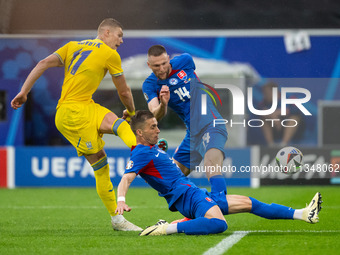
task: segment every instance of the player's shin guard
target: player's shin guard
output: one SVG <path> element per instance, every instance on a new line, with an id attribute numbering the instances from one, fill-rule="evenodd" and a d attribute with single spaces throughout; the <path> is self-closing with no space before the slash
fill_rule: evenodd
<path id="1" fill-rule="evenodd" d="M 136 145 L 136 138 L 130 127 L 130 125 L 124 120 L 120 118 L 118 118 L 113 124 L 112 128 L 111 128 L 114 134 L 120 137 L 129 148 Z"/>
<path id="2" fill-rule="evenodd" d="M 228 227 L 226 222 L 220 219 L 215 218 L 207 219 L 209 218 L 200 217 L 202 218 L 198 218 L 188 221 L 182 222 L 177 224 L 177 229 L 178 233 L 184 233 L 188 235 L 200 235 L 215 234 L 224 232 Z"/>
<path id="3" fill-rule="evenodd" d="M 211 186 L 211 192 L 218 192 L 218 193 L 222 191 L 227 191 L 226 183 L 224 177 L 221 175 L 214 175 L 216 176 L 211 176 L 209 182 L 210 180 Z"/>
<path id="4" fill-rule="evenodd" d="M 282 205 L 271 203 L 273 204 L 267 204 L 259 201 L 251 197 L 250 198 L 252 202 L 252 206 L 251 213 L 252 213 L 258 216 L 268 219 L 293 219 L 294 212 L 295 210 L 289 207 L 287 207 Z"/>
<path id="5" fill-rule="evenodd" d="M 99 196 L 109 212 L 111 216 L 112 216 L 116 215 L 115 211 L 117 207 L 115 192 L 114 192 L 112 183 L 110 178 L 109 167 L 107 160 L 107 159 L 106 155 L 105 157 L 101 159 L 92 165 L 91 165 L 93 168 L 96 181 L 96 186 L 97 192 Z"/>

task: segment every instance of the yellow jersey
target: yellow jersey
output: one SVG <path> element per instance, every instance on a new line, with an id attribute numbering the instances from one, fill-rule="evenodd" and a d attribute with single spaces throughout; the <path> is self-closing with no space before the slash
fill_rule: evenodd
<path id="1" fill-rule="evenodd" d="M 62 88 L 61 96 L 58 102 L 57 110 L 62 103 L 67 102 L 73 103 L 80 102 L 88 102 L 92 100 L 92 95 L 97 89 L 100 83 L 108 71 L 112 76 L 119 76 L 123 74 L 123 71 L 121 65 L 121 59 L 117 51 L 112 49 L 99 39 L 93 39 L 95 40 L 73 41 L 68 43 L 53 53 L 58 57 L 65 67 L 65 76 Z"/>

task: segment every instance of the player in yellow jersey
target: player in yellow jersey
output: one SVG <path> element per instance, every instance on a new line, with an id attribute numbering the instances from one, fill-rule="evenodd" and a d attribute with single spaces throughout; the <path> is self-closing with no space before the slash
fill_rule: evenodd
<path id="1" fill-rule="evenodd" d="M 98 28 L 97 38 L 92 40 L 76 41 L 71 41 L 38 63 L 28 76 L 20 91 L 12 101 L 11 105 L 15 110 L 22 106 L 27 100 L 27 96 L 37 79 L 48 69 L 52 67 L 64 67 L 65 75 L 60 99 L 57 106 L 55 122 L 57 128 L 70 142 L 76 149 L 79 157 L 83 155 L 94 169 L 97 192 L 110 214 L 112 225 L 115 230 L 132 231 L 138 231 L 142 229 L 128 221 L 121 215 L 117 215 L 115 211 L 117 206 L 115 194 L 109 173 L 109 168 L 102 138 L 103 134 L 108 133 L 118 135 L 129 148 L 137 143 L 129 124 L 123 119 L 128 119 L 135 114 L 135 108 L 132 93 L 126 82 L 121 65 L 121 59 L 116 50 L 123 42 L 123 33 L 121 23 L 111 18 L 102 21 Z M 118 118 L 116 114 L 94 102 L 91 97 L 97 89 L 101 81 L 108 71 L 111 75 L 121 101 L 126 108 L 123 113 L 123 118 Z"/>

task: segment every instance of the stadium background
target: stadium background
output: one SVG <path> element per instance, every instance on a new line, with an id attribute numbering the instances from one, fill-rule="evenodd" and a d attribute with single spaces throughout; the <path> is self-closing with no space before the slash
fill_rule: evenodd
<path id="1" fill-rule="evenodd" d="M 229 69 L 203 78 L 208 80 L 241 79 L 243 88 L 251 85 L 254 89 L 254 102 L 262 101 L 261 86 L 269 80 L 285 79 L 285 86 L 297 86 L 306 88 L 311 91 L 312 97 L 306 107 L 313 115 L 306 118 L 306 129 L 302 140 L 294 143 L 304 152 L 309 164 L 334 164 L 340 162 L 340 125 L 339 111 L 340 88 L 338 79 L 340 75 L 340 31 L 339 4 L 335 1 L 284 1 L 268 6 L 267 1 L 184 1 L 172 1 L 170 6 L 166 1 L 128 1 L 117 3 L 110 1 L 71 1 L 7 1 L 1 0 L 0 69 L 0 187 L 53 186 L 95 186 L 91 170 L 82 158 L 77 158 L 76 153 L 59 134 L 54 125 L 55 107 L 60 94 L 63 70 L 49 70 L 39 80 L 30 94 L 29 101 L 23 110 L 13 111 L 9 104 L 30 71 L 37 62 L 70 40 L 78 40 L 95 37 L 97 24 L 105 17 L 114 17 L 124 24 L 124 43 L 119 49 L 128 81 L 132 87 L 137 109 L 145 109 L 146 105 L 140 87 L 143 76 L 133 73 L 137 68 L 145 70 L 145 54 L 150 45 L 163 44 L 168 50 L 170 55 L 188 52 L 203 63 L 201 69 L 196 72 L 200 75 L 210 64 L 227 65 Z M 241 130 L 229 130 L 230 136 L 226 151 L 227 158 L 225 163 L 237 166 L 248 165 L 272 164 L 276 150 L 266 148 L 260 129 Z M 339 184 L 339 173 L 326 172 L 290 177 L 274 174 L 258 181 L 250 178 L 250 174 L 228 176 L 228 185 L 254 186 L 269 184 Z M 118 183 L 129 156 L 129 150 L 121 149 L 122 143 L 111 137 L 106 137 L 113 182 Z M 174 114 L 170 114 L 161 123 L 162 136 L 168 139 L 172 152 L 184 135 L 184 126 Z M 93 98 L 119 114 L 123 109 L 115 92 L 107 92 L 108 86 L 105 82 Z M 207 186 L 207 181 L 199 172 L 193 175 L 194 182 Z M 147 185 L 139 179 L 134 185 L 140 186 Z M 237 138 L 241 131 L 244 140 L 240 143 Z"/>

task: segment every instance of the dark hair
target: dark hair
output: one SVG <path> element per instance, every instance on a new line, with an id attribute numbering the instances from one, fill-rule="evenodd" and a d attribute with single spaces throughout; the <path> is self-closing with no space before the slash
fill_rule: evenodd
<path id="1" fill-rule="evenodd" d="M 130 123 L 131 129 L 136 136 L 136 132 L 138 128 L 139 129 L 143 127 L 145 121 L 149 119 L 154 118 L 153 112 L 152 114 L 149 110 L 138 110 L 140 111 L 136 111 L 136 113 L 131 119 Z"/>
<path id="2" fill-rule="evenodd" d="M 154 45 L 150 47 L 148 51 L 148 56 L 154 56 L 156 57 L 162 55 L 164 53 L 166 53 L 166 50 L 164 46 L 160 45 Z"/>

